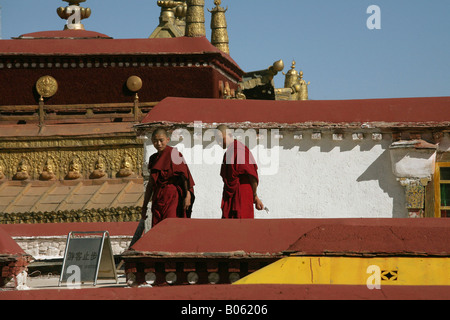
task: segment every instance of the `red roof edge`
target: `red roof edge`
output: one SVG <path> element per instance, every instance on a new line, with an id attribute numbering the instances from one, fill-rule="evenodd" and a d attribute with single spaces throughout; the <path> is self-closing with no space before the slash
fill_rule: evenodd
<path id="1" fill-rule="evenodd" d="M 93 31 L 83 30 L 74 30 L 66 29 L 68 30 L 44 31 L 36 32 L 24 34 L 12 39 L 21 40 L 28 40 L 51 39 L 113 39 L 110 36 Z"/>
<path id="2" fill-rule="evenodd" d="M 361 124 L 370 122 L 432 124 L 430 125 L 446 126 L 450 125 L 450 97 L 393 98 L 383 99 L 335 100 L 286 101 L 256 100 L 194 99 L 169 97 L 163 100 L 148 113 L 146 117 L 142 120 L 142 124 L 162 123 L 177 124 L 188 124 L 198 121 L 205 123 L 251 123 L 255 124 L 268 123 L 276 124 L 331 123 Z"/>
<path id="3" fill-rule="evenodd" d="M 25 253 L 21 247 L 14 241 L 9 233 L 0 226 L 0 255 L 10 255 L 25 254 Z"/>
<path id="4" fill-rule="evenodd" d="M 110 236 L 133 236 L 139 222 L 99 222 L 97 223 L 54 223 L 32 224 L 12 224 L 2 225 L 0 228 L 0 233 L 2 230 L 12 237 L 25 237 L 48 236 L 67 236 L 72 231 L 77 232 L 108 231 Z"/>

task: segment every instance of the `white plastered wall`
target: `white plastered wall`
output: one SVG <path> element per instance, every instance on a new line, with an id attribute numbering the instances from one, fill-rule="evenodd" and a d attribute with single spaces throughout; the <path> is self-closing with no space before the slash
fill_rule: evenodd
<path id="1" fill-rule="evenodd" d="M 330 131 L 322 131 L 320 140 L 312 139 L 313 131 L 304 131 L 300 134 L 285 130 L 280 132 L 278 146 L 258 140 L 258 145 L 252 150 L 260 168 L 260 184 L 258 188 L 258 194 L 269 211 L 255 211 L 255 218 L 339 218 L 360 217 L 369 218 L 386 217 L 403 218 L 408 216 L 405 204 L 405 191 L 393 175 L 389 147 L 392 142 L 392 135 L 383 134 L 381 140 L 372 139 L 372 133 L 366 133 L 355 141 L 351 132 L 345 133 L 336 138 Z M 220 207 L 223 183 L 219 174 L 223 150 L 206 136 L 195 139 L 191 139 L 191 146 L 195 144 L 194 148 L 186 148 L 186 144 L 177 137 L 170 144 L 176 147 L 184 154 L 196 184 L 195 189 L 196 199 L 192 218 L 221 218 Z M 145 150 L 145 160 L 156 151 L 148 139 Z"/>

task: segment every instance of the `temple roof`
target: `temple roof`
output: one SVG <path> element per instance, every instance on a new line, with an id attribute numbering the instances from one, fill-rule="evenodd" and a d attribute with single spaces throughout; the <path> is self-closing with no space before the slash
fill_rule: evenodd
<path id="1" fill-rule="evenodd" d="M 241 220 L 207 219 L 166 219 L 147 233 L 129 250 L 122 255 L 131 257 L 150 256 L 161 258 L 179 257 L 257 257 L 282 256 L 287 253 L 297 255 L 317 255 L 362 256 L 370 254 L 375 255 L 405 255 L 409 256 L 422 255 L 448 256 L 450 252 L 449 236 L 448 229 L 450 221 L 431 218 L 417 219 L 390 218 L 372 219 L 349 218 L 345 219 L 246 219 Z"/>
<path id="2" fill-rule="evenodd" d="M 14 39 L 28 40 L 51 39 L 112 39 L 112 38 L 104 34 L 99 33 L 94 31 L 82 30 L 72 30 L 68 29 L 66 30 L 43 31 L 24 34 Z"/>
<path id="3" fill-rule="evenodd" d="M 136 207 L 142 205 L 143 193 L 143 183 L 142 178 L 138 179 L 120 179 L 65 181 L 54 182 L 52 181 L 6 181 L 0 184 L 0 212 L 5 213 L 40 212 L 69 211 L 74 210 L 127 207 Z"/>
<path id="4" fill-rule="evenodd" d="M 224 123 L 251 127 L 285 127 L 326 126 L 331 124 L 335 127 L 340 125 L 345 126 L 363 126 L 368 123 L 375 123 L 377 127 L 389 127 L 410 125 L 423 127 L 450 126 L 450 97 L 430 97 L 428 98 L 407 98 L 385 99 L 355 100 L 281 101 L 259 100 L 230 100 L 206 99 L 166 98 L 150 111 L 142 121 L 141 126 L 164 123 L 176 125 L 192 125 L 196 120 L 206 124 Z"/>
<path id="5" fill-rule="evenodd" d="M 69 31 L 54 31 L 33 33 L 24 35 L 17 39 L 5 40 L 0 40 L 0 55 L 69 55 L 73 56 L 82 55 L 120 55 L 124 54 L 149 55 L 188 54 L 200 54 L 211 53 L 219 55 L 237 65 L 230 56 L 224 53 L 212 45 L 206 37 L 185 37 L 154 39 L 112 39 L 98 33 L 87 31 Z"/>
<path id="6" fill-rule="evenodd" d="M 67 30 L 34 34 L 34 38 L 25 38 L 9 40 L 0 40 L 0 69 L 2 73 L 0 92 L 0 105 L 11 106 L 26 106 L 37 105 L 40 96 L 35 91 L 36 81 L 46 75 L 51 76 L 58 82 L 57 94 L 45 100 L 45 105 L 61 105 L 63 110 L 68 105 L 76 105 L 122 103 L 132 103 L 134 95 L 124 84 L 131 75 L 140 77 L 143 83 L 142 88 L 139 92 L 140 102 L 157 102 L 169 96 L 217 98 L 220 94 L 219 86 L 220 82 L 230 82 L 231 87 L 236 87 L 244 72 L 232 58 L 212 45 L 206 37 L 186 37 L 155 39 L 118 39 L 100 38 L 100 34 L 83 31 L 71 31 Z M 94 35 L 94 38 L 55 38 L 65 34 L 78 34 Z"/>

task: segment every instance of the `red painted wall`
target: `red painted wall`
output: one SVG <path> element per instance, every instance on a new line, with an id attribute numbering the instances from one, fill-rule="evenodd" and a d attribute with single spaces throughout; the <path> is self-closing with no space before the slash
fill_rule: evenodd
<path id="1" fill-rule="evenodd" d="M 0 105 L 37 105 L 39 98 L 35 88 L 36 81 L 42 76 L 49 75 L 55 78 L 58 82 L 58 92 L 52 97 L 45 100 L 45 105 L 76 104 L 119 103 L 133 102 L 134 94 L 127 89 L 126 84 L 128 77 L 135 75 L 140 77 L 143 82 L 143 86 L 139 93 L 140 101 L 147 102 L 159 101 L 167 97 L 219 98 L 219 81 L 231 81 L 211 66 L 173 67 L 115 67 L 97 68 L 70 68 L 24 69 L 2 69 L 0 81 Z"/>

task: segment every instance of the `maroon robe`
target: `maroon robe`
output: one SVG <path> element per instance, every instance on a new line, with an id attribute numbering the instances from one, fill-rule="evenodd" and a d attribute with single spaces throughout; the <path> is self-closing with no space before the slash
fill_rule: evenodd
<path id="1" fill-rule="evenodd" d="M 224 184 L 222 200 L 222 219 L 254 219 L 253 190 L 251 186 L 249 176 L 253 176 L 259 182 L 256 162 L 248 148 L 235 139 L 228 147 L 224 156 L 220 174 L 223 180 Z"/>
<path id="2" fill-rule="evenodd" d="M 161 153 L 153 154 L 150 158 L 148 168 L 150 172 L 150 179 L 152 179 L 154 186 L 152 200 L 152 227 L 167 218 L 191 218 L 192 206 L 195 199 L 193 187 L 194 187 L 194 182 L 188 167 L 181 153 L 174 148 L 167 146 Z M 183 185 L 187 181 L 188 190 L 191 194 L 191 205 L 187 212 L 184 208 L 184 200 L 186 196 Z"/>

